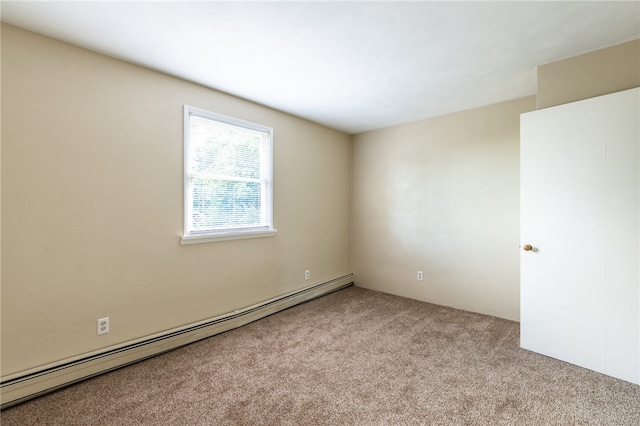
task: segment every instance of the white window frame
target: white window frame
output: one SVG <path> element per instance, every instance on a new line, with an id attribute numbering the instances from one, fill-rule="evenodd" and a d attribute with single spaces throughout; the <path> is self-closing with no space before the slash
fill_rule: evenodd
<path id="1" fill-rule="evenodd" d="M 184 232 L 181 238 L 181 245 L 240 239 L 275 236 L 277 230 L 273 228 L 273 128 L 240 119 L 216 113 L 184 104 Z M 194 230 L 192 226 L 192 206 L 193 198 L 192 181 L 194 177 L 190 172 L 190 161 L 191 162 L 189 145 L 190 137 L 190 119 L 192 115 L 235 126 L 268 134 L 265 148 L 262 153 L 262 175 L 260 179 L 262 183 L 262 222 L 260 226 L 229 228 L 216 228 L 204 231 Z"/>

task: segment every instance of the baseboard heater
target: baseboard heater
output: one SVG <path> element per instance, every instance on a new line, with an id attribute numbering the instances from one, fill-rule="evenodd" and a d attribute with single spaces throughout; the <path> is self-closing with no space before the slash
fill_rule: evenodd
<path id="1" fill-rule="evenodd" d="M 0 408 L 5 408 L 52 391 L 160 354 L 244 325 L 301 303 L 353 285 L 353 274 L 347 274 L 239 310 L 203 321 L 149 336 L 95 352 L 10 376 L 0 382 Z"/>

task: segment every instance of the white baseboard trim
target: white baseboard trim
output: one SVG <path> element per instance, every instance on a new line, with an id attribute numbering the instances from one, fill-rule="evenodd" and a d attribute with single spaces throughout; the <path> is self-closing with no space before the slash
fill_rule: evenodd
<path id="1" fill-rule="evenodd" d="M 227 314 L 122 344 L 80 357 L 75 357 L 50 365 L 12 375 L 0 381 L 0 408 L 5 408 L 60 388 L 89 378 L 145 359 L 244 325 L 285 309 L 349 286 L 354 283 L 354 277 L 352 273 L 329 280 Z"/>

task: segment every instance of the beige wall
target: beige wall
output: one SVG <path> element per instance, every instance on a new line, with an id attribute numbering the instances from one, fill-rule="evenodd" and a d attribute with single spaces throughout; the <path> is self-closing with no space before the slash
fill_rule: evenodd
<path id="1" fill-rule="evenodd" d="M 352 214 L 352 263 L 357 285 L 430 302 L 515 320 L 519 318 L 519 114 L 535 109 L 535 96 L 357 135 L 354 139 L 354 150 Z M 415 274 L 419 270 L 424 271 L 424 281 L 418 281 Z"/>
<path id="2" fill-rule="evenodd" d="M 352 263 L 357 285 L 430 302 L 516 320 L 519 316 L 519 116 L 525 112 L 640 86 L 640 39 L 605 49 L 538 67 L 538 95 L 530 97 L 358 135 L 354 139 L 352 182 Z M 417 270 L 424 270 L 424 281 L 415 280 Z"/>
<path id="3" fill-rule="evenodd" d="M 640 86 L 640 40 L 636 40 L 544 65 L 540 65 L 537 70 L 538 82 L 538 108 L 544 108 L 624 90 Z"/>
<path id="4" fill-rule="evenodd" d="M 2 24 L 2 372 L 4 376 L 223 314 L 351 271 L 349 221 L 351 145 L 350 136 L 231 96 Z M 278 231 L 276 237 L 181 246 L 183 177 L 182 104 L 188 104 L 274 127 L 274 223 Z M 96 337 L 96 318 L 111 317 L 111 333 Z M 312 280 L 304 281 L 304 269 L 311 269 Z"/>

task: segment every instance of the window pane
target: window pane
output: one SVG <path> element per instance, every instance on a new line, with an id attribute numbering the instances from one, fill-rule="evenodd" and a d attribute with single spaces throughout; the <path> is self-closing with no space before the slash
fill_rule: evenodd
<path id="1" fill-rule="evenodd" d="M 201 174 L 259 179 L 261 175 L 261 145 L 265 137 L 264 133 L 216 122 L 208 119 L 191 116 L 191 172 Z"/>
<path id="2" fill-rule="evenodd" d="M 255 226 L 263 225 L 261 221 L 261 183 L 194 178 L 193 183 L 193 192 L 192 219 L 193 229 L 197 231 L 215 228 L 227 228 Z"/>
<path id="3" fill-rule="evenodd" d="M 273 231 L 272 214 L 272 143 L 273 128 L 185 105 L 184 111 L 185 137 L 185 229 L 183 238 L 200 238 L 210 236 L 223 239 L 236 234 L 243 238 L 251 234 L 258 234 Z"/>

